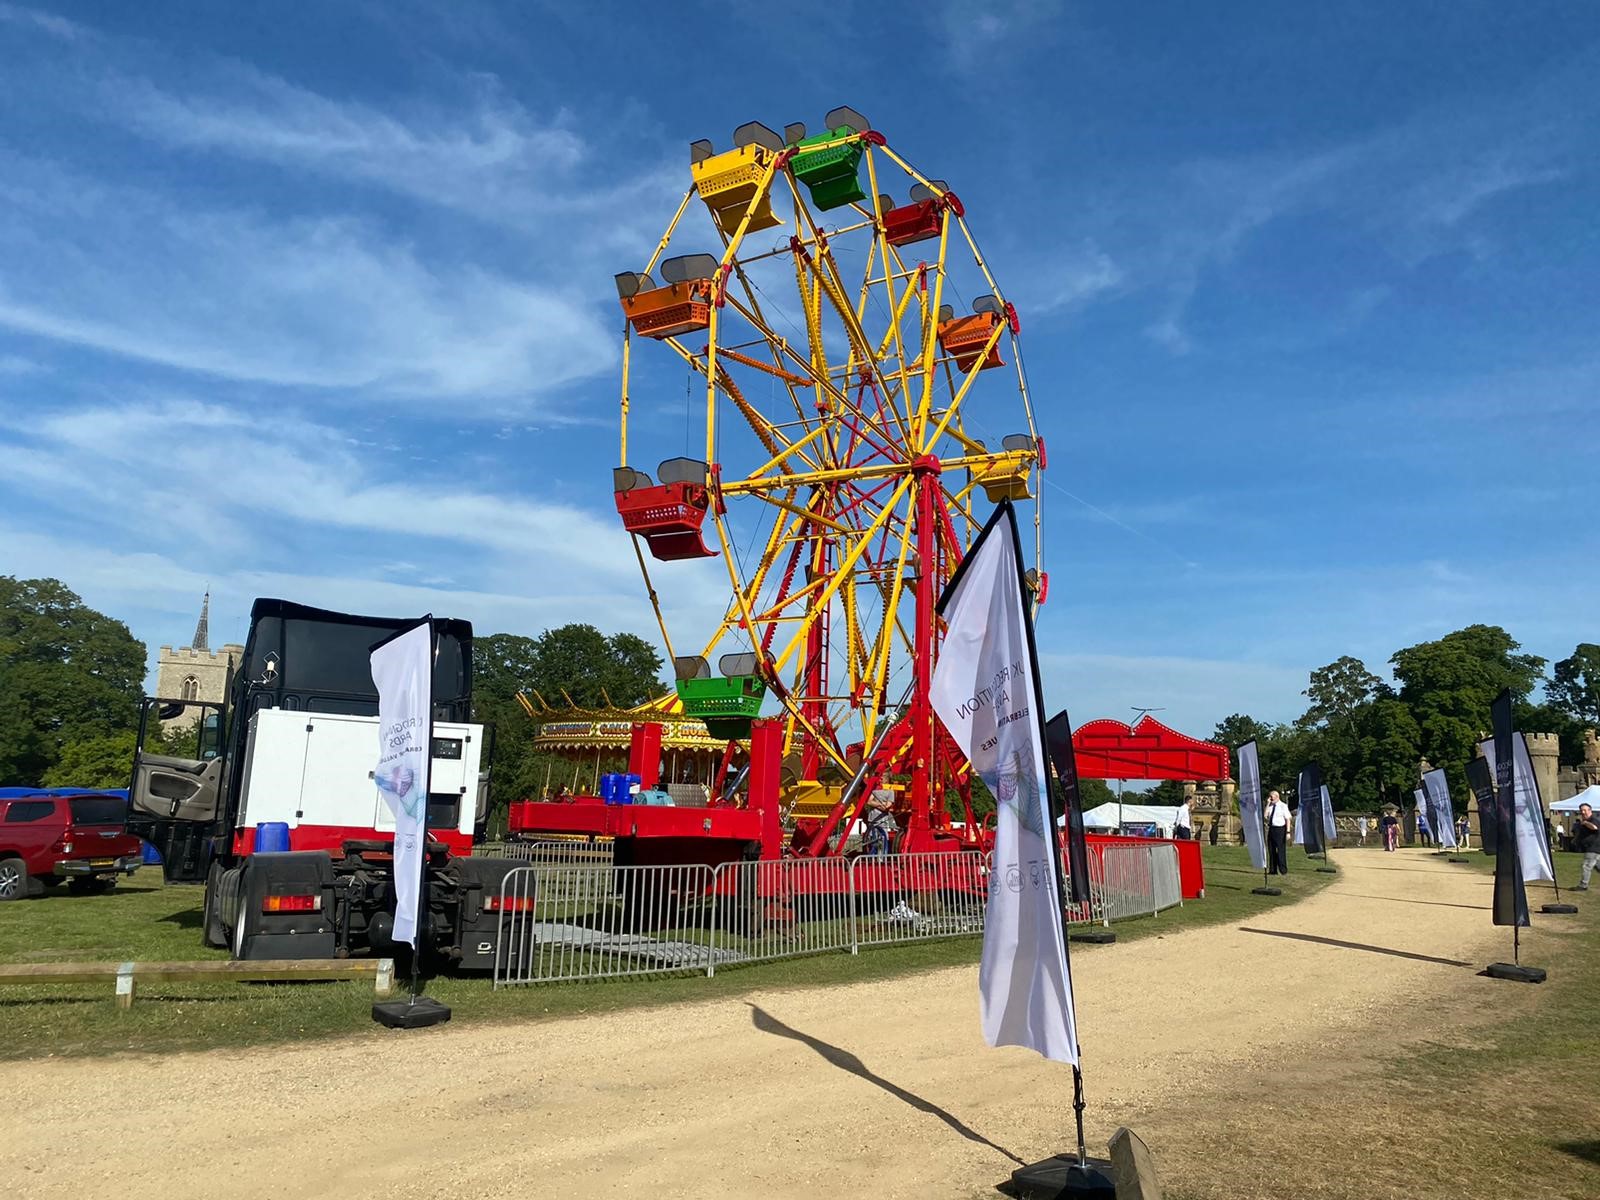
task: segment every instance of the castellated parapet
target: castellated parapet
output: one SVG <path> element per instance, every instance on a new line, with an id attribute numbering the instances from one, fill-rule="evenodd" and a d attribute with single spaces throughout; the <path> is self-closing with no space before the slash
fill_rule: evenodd
<path id="1" fill-rule="evenodd" d="M 1530 762 L 1539 788 L 1540 798 L 1546 808 L 1561 798 L 1558 788 L 1559 774 L 1559 737 L 1553 733 L 1528 732 L 1523 735 L 1527 746 Z"/>
<path id="2" fill-rule="evenodd" d="M 230 673 L 242 662 L 243 645 L 227 644 L 214 651 L 189 647 L 160 646 L 158 654 L 156 694 L 160 699 L 177 700 L 194 700 L 221 703 L 225 698 Z M 200 709 L 191 709 L 163 723 L 166 728 L 191 724 L 199 717 Z"/>

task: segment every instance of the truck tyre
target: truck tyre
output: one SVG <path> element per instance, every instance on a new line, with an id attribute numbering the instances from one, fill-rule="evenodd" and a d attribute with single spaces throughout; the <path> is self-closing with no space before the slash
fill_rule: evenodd
<path id="1" fill-rule="evenodd" d="M 247 917 L 246 906 L 248 902 L 247 891 L 247 879 L 248 863 L 236 870 L 236 880 L 233 894 L 236 899 L 233 912 L 232 933 L 232 956 L 234 960 L 243 960 L 246 956 L 247 943 L 246 932 Z"/>
<path id="2" fill-rule="evenodd" d="M 15 857 L 0 858 L 0 902 L 24 899 L 30 892 L 28 876 L 22 859 Z"/>
<path id="3" fill-rule="evenodd" d="M 213 862 L 209 870 L 205 886 L 203 909 L 202 938 L 204 946 L 221 949 L 229 947 L 228 936 L 222 920 L 219 893 L 223 869 L 219 863 Z"/>

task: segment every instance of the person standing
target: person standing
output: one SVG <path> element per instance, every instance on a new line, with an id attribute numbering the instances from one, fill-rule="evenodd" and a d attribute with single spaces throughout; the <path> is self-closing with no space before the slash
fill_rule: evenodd
<path id="1" fill-rule="evenodd" d="M 1177 808 L 1174 820 L 1174 839 L 1179 840 L 1191 840 L 1193 836 L 1191 825 L 1191 810 L 1189 801 L 1186 797 Z"/>
<path id="2" fill-rule="evenodd" d="M 1590 877 L 1596 865 L 1600 863 L 1600 822 L 1589 803 L 1581 804 L 1573 828 L 1574 847 L 1584 856 L 1577 890 L 1588 890 Z"/>
<path id="3" fill-rule="evenodd" d="M 1365 840 L 1369 826 L 1367 817 L 1362 816 L 1358 818 L 1358 825 L 1359 845 L 1364 846 Z"/>
<path id="4" fill-rule="evenodd" d="M 1385 852 L 1391 852 L 1397 849 L 1399 835 L 1399 818 L 1395 813 L 1386 811 L 1380 820 L 1380 825 L 1383 838 Z"/>
<path id="5" fill-rule="evenodd" d="M 1278 791 L 1270 791 L 1264 818 L 1268 828 L 1269 874 L 1287 874 L 1287 846 L 1292 818 L 1287 804 L 1282 800 Z"/>

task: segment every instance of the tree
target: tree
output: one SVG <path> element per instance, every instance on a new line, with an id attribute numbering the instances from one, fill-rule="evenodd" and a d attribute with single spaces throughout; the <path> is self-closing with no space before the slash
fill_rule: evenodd
<path id="1" fill-rule="evenodd" d="M 1165 780 L 1159 782 L 1138 798 L 1137 802 L 1149 805 L 1162 806 L 1178 806 L 1183 803 L 1185 795 L 1185 784 L 1181 781 Z"/>
<path id="2" fill-rule="evenodd" d="M 633 706 L 661 693 L 665 689 L 659 678 L 663 663 L 651 644 L 636 635 L 623 633 L 608 638 L 593 626 L 584 624 L 571 624 L 542 633 L 534 643 L 533 677 L 529 684 L 551 704 L 560 704 L 567 698 L 582 707 Z"/>
<path id="3" fill-rule="evenodd" d="M 1217 724 L 1211 738 L 1212 741 L 1235 749 L 1251 740 L 1259 741 L 1269 736 L 1271 727 L 1246 715 L 1234 714 L 1225 718 Z"/>
<path id="4" fill-rule="evenodd" d="M 1546 696 L 1550 705 L 1563 711 L 1575 722 L 1592 727 L 1600 726 L 1600 644 L 1579 643 L 1572 655 L 1554 663 L 1552 679 L 1546 688 Z"/>
<path id="5" fill-rule="evenodd" d="M 40 778 L 41 785 L 51 787 L 122 788 L 129 785 L 137 739 L 137 730 L 125 730 L 115 733 L 69 742 L 63 747 L 55 763 Z M 146 746 L 154 752 L 160 753 L 160 746 Z"/>
<path id="6" fill-rule="evenodd" d="M 1079 796 L 1083 811 L 1089 811 L 1106 803 L 1110 803 L 1116 801 L 1116 792 L 1106 781 L 1098 779 L 1079 778 Z"/>
<path id="7" fill-rule="evenodd" d="M 1383 681 L 1367 669 L 1362 660 L 1346 655 L 1332 663 L 1311 672 L 1308 687 L 1303 693 L 1313 702 L 1301 719 L 1303 724 L 1329 726 L 1337 722 L 1351 725 L 1357 711 L 1385 690 Z"/>
<path id="8" fill-rule="evenodd" d="M 547 631 L 535 638 L 511 634 L 497 634 L 473 639 L 474 719 L 495 728 L 492 757 L 493 807 L 499 811 L 516 798 L 540 796 L 548 779 L 552 786 L 570 781 L 571 763 L 557 756 L 541 753 L 533 747 L 534 726 L 516 698 L 519 692 L 536 694 L 555 707 L 564 706 L 568 700 L 581 707 L 631 707 L 663 692 L 659 678 L 661 659 L 649 642 L 628 632 L 607 636 L 591 625 L 574 624 Z"/>
<path id="9" fill-rule="evenodd" d="M 1421 732 L 1420 754 L 1447 771 L 1453 793 L 1465 788 L 1465 763 L 1471 759 L 1478 735 L 1489 728 L 1491 703 L 1502 689 L 1509 689 L 1515 699 L 1524 701 L 1540 681 L 1546 660 L 1537 656 L 1514 653 L 1521 647 L 1504 629 L 1496 626 L 1473 625 L 1439 639 L 1398 651 L 1390 660 L 1401 686 L 1399 698 L 1405 703 Z"/>
<path id="10" fill-rule="evenodd" d="M 1359 753 L 1361 765 L 1356 773 L 1357 802 L 1347 807 L 1369 808 L 1385 802 L 1402 803 L 1417 786 L 1417 766 L 1421 756 L 1422 731 L 1408 706 L 1397 698 L 1384 698 L 1374 702 L 1361 714 L 1359 725 Z M 1464 761 L 1459 767 L 1464 785 Z M 1456 791 L 1452 775 L 1452 791 Z"/>
<path id="11" fill-rule="evenodd" d="M 126 625 L 88 607 L 59 580 L 0 577 L 0 782 L 35 783 L 56 763 L 66 743 L 106 736 L 135 727 L 146 667 L 146 648 L 132 636 Z"/>

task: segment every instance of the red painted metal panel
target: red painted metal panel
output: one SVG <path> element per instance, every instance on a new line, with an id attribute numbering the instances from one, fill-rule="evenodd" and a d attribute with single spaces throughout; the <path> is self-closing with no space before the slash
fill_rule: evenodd
<path id="1" fill-rule="evenodd" d="M 370 827 L 351 827 L 312 825 L 300 825 L 289 830 L 289 850 L 294 851 L 327 851 L 335 857 L 341 857 L 344 844 L 351 841 L 393 841 L 393 832 L 380 831 Z M 453 856 L 471 855 L 472 837 L 457 830 L 429 828 L 428 839 L 445 844 Z M 234 852 L 240 856 L 254 853 L 255 826 L 237 828 L 234 835 Z"/>
<path id="2" fill-rule="evenodd" d="M 1098 719 L 1085 723 L 1074 732 L 1073 743 L 1078 771 L 1082 778 L 1150 780 L 1230 780 L 1230 750 L 1224 745 L 1205 742 L 1173 730 L 1146 714 L 1134 726 L 1112 719 Z"/>
<path id="3" fill-rule="evenodd" d="M 762 838 L 762 813 L 751 809 L 681 807 L 587 803 L 564 804 L 524 801 L 511 804 L 509 827 L 512 833 L 531 838 L 543 834 L 582 835 L 605 837 L 672 838 L 704 837 L 756 841 Z"/>
<path id="4" fill-rule="evenodd" d="M 1182 897 L 1186 900 L 1201 898 L 1204 893 L 1204 875 L 1200 843 L 1194 840 L 1178 841 L 1122 836 L 1110 836 L 1087 834 L 1085 840 L 1090 856 L 1099 857 L 1106 846 L 1153 845 L 1173 845 L 1177 852 Z"/>
<path id="5" fill-rule="evenodd" d="M 655 789 L 659 783 L 661 750 L 663 730 L 658 722 L 640 722 L 632 724 L 631 735 L 629 773 L 640 776 L 642 789 Z"/>

